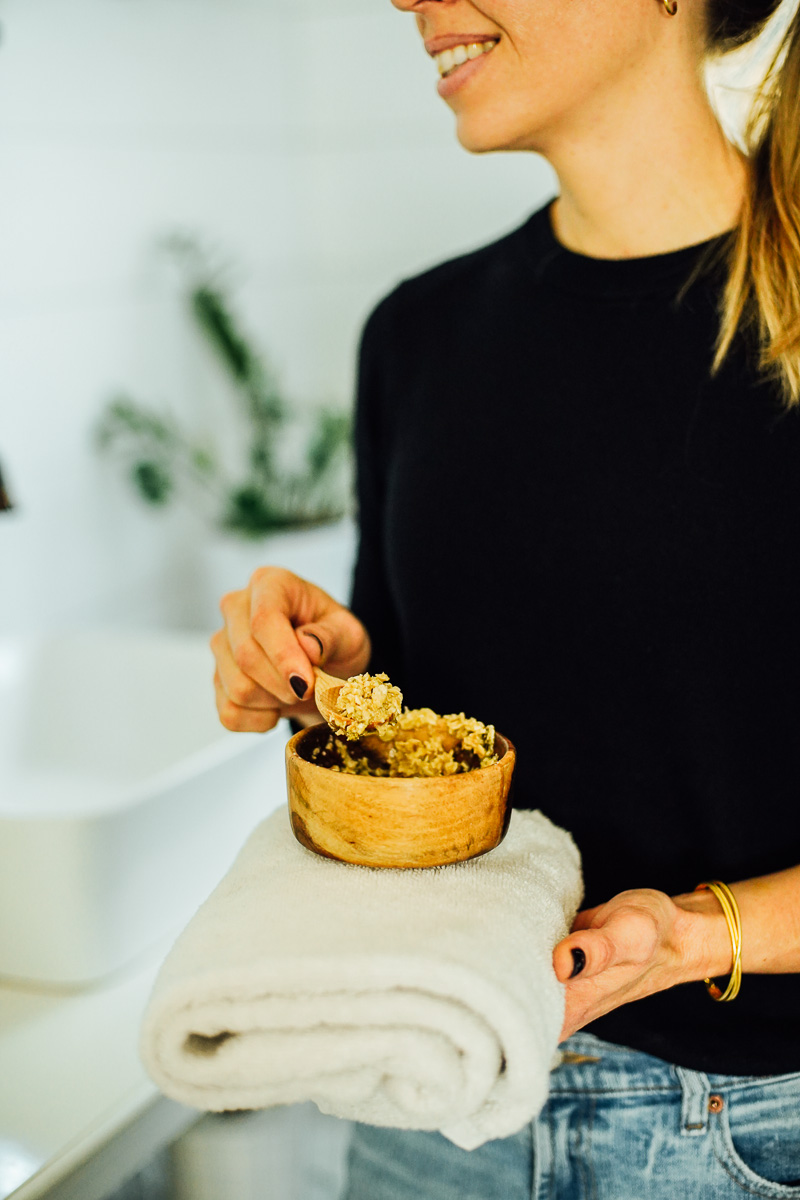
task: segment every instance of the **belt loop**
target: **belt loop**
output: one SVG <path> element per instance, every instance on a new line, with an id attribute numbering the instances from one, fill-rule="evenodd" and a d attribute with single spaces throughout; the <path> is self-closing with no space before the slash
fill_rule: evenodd
<path id="1" fill-rule="evenodd" d="M 681 1125 L 680 1132 L 682 1136 L 702 1136 L 708 1131 L 708 1106 L 710 1091 L 710 1084 L 706 1074 L 679 1067 L 675 1067 L 682 1092 Z"/>

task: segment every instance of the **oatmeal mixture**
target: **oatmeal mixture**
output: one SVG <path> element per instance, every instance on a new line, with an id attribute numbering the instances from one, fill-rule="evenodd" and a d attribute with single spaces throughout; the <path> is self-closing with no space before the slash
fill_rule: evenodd
<path id="1" fill-rule="evenodd" d="M 349 741 L 358 739 L 369 730 L 391 728 L 400 714 L 402 705 L 402 694 L 399 688 L 390 684 L 387 674 L 361 674 L 348 679 L 339 691 L 336 703 L 337 710 L 335 732 L 343 735 Z"/>
<path id="2" fill-rule="evenodd" d="M 311 752 L 311 761 L 330 769 L 352 774 L 391 777 L 441 776 L 464 772 L 488 766 L 499 760 L 494 748 L 495 728 L 462 713 L 440 716 L 427 708 L 411 710 L 405 708 L 392 723 L 379 726 L 375 732 L 354 740 L 346 740 L 331 730 L 324 742 Z"/>

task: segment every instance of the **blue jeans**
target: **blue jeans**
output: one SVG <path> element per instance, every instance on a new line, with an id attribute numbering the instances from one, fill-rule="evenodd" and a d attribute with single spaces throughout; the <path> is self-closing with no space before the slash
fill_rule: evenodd
<path id="1" fill-rule="evenodd" d="M 651 1056 L 603 1041 L 580 1032 L 564 1044 L 568 1059 L 552 1073 L 549 1100 L 538 1118 L 512 1137 L 492 1141 L 467 1153 L 437 1133 L 403 1131 L 355 1124 L 348 1159 L 348 1178 L 340 1200 L 733 1200 L 747 1197 L 800 1198 L 800 1073 L 766 1077 L 706 1074 L 673 1066 Z"/>

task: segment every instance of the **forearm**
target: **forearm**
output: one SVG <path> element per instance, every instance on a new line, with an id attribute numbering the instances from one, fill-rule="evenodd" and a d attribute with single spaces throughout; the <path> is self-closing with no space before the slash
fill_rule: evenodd
<path id="1" fill-rule="evenodd" d="M 742 928 L 742 973 L 800 973 L 800 865 L 774 874 L 729 884 L 739 906 Z M 732 967 L 731 942 L 726 922 L 719 903 L 712 892 L 704 890 L 674 897 L 674 903 L 687 915 L 680 923 L 679 936 L 683 944 L 688 980 L 727 975 Z"/>

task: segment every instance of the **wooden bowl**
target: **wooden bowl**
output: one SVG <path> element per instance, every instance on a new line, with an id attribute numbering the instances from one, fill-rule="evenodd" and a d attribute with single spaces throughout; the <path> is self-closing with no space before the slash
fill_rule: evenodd
<path id="1" fill-rule="evenodd" d="M 300 843 L 316 853 L 345 862 L 376 867 L 403 868 L 431 867 L 465 860 L 488 852 L 503 840 L 510 820 L 509 794 L 516 753 L 511 741 L 496 733 L 497 764 L 454 775 L 435 777 L 393 778 L 347 774 L 310 762 L 310 752 L 329 736 L 327 725 L 315 725 L 294 735 L 286 745 L 287 787 L 292 830 Z"/>

